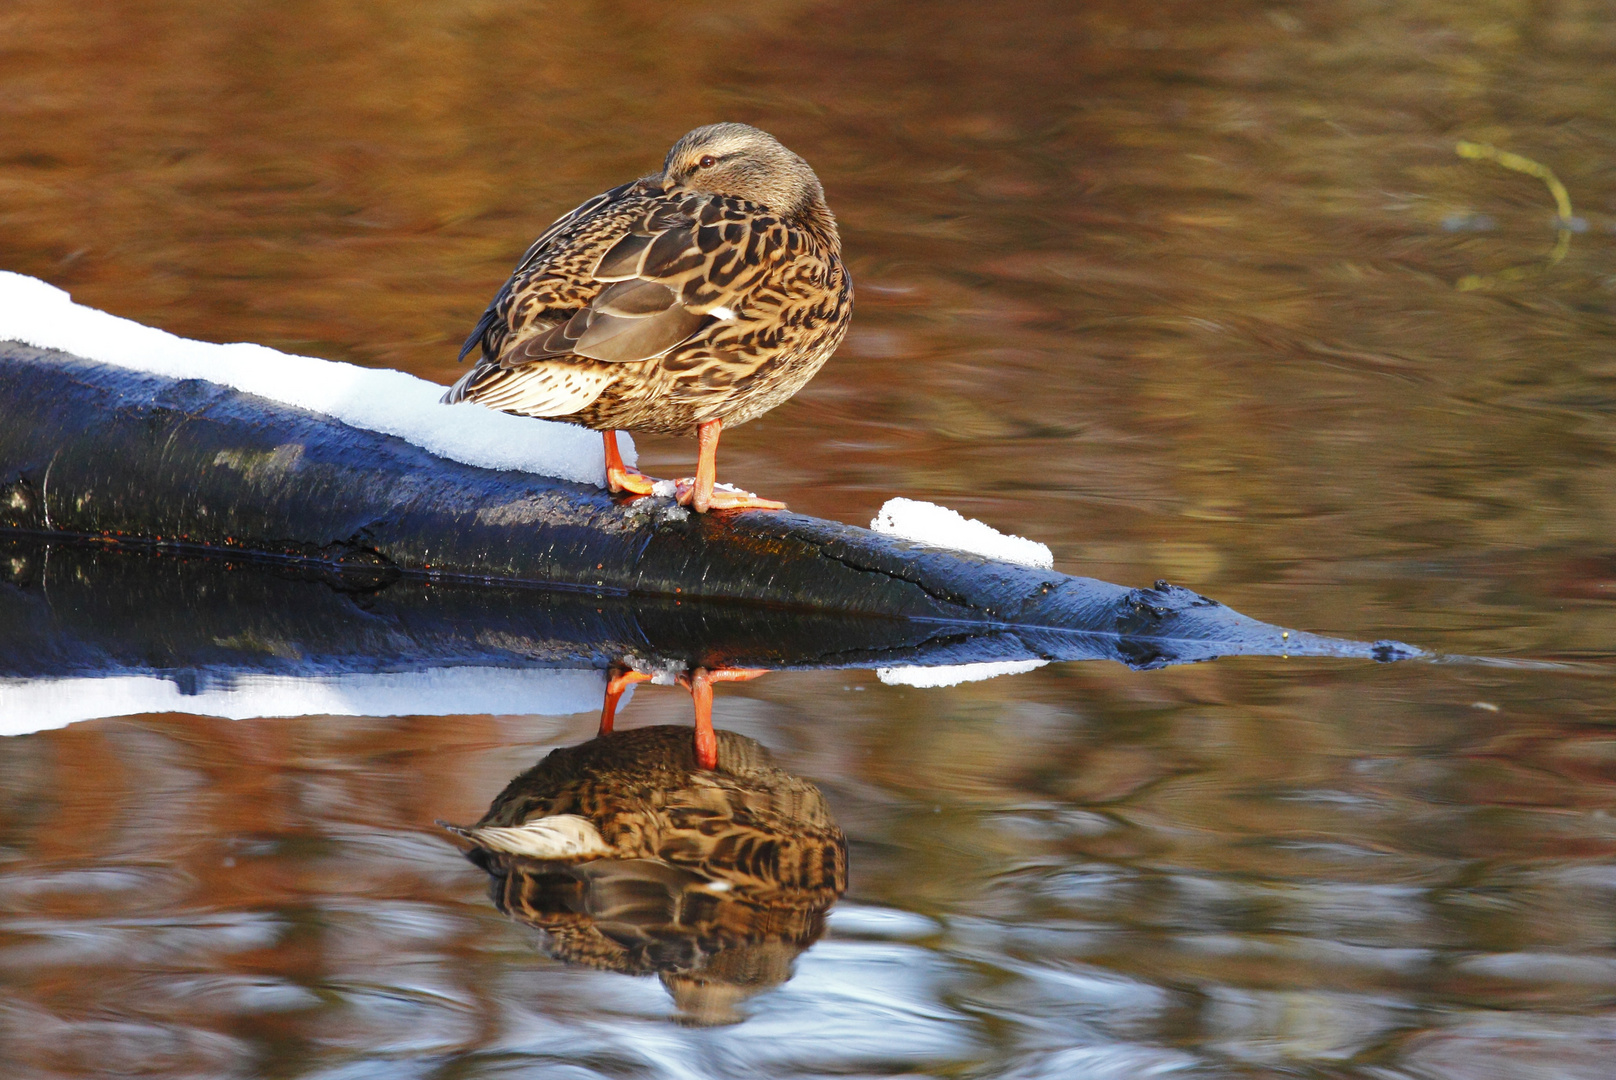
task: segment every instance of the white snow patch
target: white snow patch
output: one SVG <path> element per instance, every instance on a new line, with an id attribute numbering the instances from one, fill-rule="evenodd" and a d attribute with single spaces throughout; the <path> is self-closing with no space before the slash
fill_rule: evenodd
<path id="1" fill-rule="evenodd" d="M 978 520 L 965 518 L 955 511 L 935 504 L 903 498 L 892 498 L 885 503 L 871 524 L 873 531 L 895 537 L 1042 569 L 1050 569 L 1053 565 L 1052 551 L 1045 545 L 1019 536 L 1005 534 Z"/>
<path id="2" fill-rule="evenodd" d="M 20 735 L 97 718 L 169 712 L 237 719 L 315 715 L 369 716 L 440 715 L 564 715 L 599 710 L 604 699 L 605 673 L 596 670 L 460 667 L 401 673 L 347 673 L 330 676 L 237 675 L 227 683 L 185 694 L 171 679 L 141 675 L 31 679 L 0 679 L 0 736 Z"/>
<path id="3" fill-rule="evenodd" d="M 966 682 L 980 681 L 1001 676 L 1025 673 L 1046 665 L 1049 661 L 1042 659 L 987 662 L 962 665 L 929 667 L 915 666 L 879 668 L 877 674 L 880 681 L 888 685 L 900 685 L 921 688 L 937 688 L 954 686 Z"/>
<path id="4" fill-rule="evenodd" d="M 204 380 L 333 417 L 353 427 L 400 437 L 437 455 L 479 467 L 525 471 L 604 487 L 604 451 L 600 434 L 578 426 L 496 412 L 472 403 L 439 404 L 445 387 L 404 373 L 288 354 L 253 343 L 219 344 L 190 340 L 73 302 L 67 292 L 28 276 L 0 270 L 0 340 L 15 340 L 110 364 L 172 378 Z M 619 435 L 626 464 L 638 461 L 632 440 Z"/>

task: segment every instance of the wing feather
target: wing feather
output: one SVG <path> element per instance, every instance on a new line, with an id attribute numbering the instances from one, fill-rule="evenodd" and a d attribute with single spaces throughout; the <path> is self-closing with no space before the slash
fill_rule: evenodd
<path id="1" fill-rule="evenodd" d="M 659 314 L 673 305 L 675 298 L 674 293 L 664 283 L 638 278 L 632 278 L 612 285 L 601 293 L 591 305 L 596 312 L 629 318 L 650 316 Z"/>
<path id="2" fill-rule="evenodd" d="M 635 363 L 662 357 L 714 322 L 744 318 L 747 292 L 783 252 L 785 237 L 777 219 L 750 203 L 715 195 L 663 194 L 637 181 L 596 196 L 553 224 L 530 247 L 467 341 L 462 358 L 481 344 L 485 358 L 447 394 L 445 401 L 471 399 L 499 409 L 531 415 L 564 416 L 589 406 L 616 377 L 598 365 Z M 570 381 L 560 377 L 570 368 L 581 374 Z M 622 199 L 639 197 L 643 211 Z"/>
<path id="3" fill-rule="evenodd" d="M 595 401 L 615 377 L 609 372 L 586 368 L 574 363 L 540 362 L 513 369 L 480 366 L 462 378 L 445 397 L 446 403 L 469 399 L 495 410 L 536 417 L 558 417 L 570 415 L 586 408 Z"/>
<path id="4" fill-rule="evenodd" d="M 650 317 L 625 318 L 609 315 L 598 316 L 571 349 L 575 354 L 593 359 L 617 363 L 633 363 L 660 356 L 687 339 L 709 321 L 709 315 L 692 311 L 678 304 L 673 304 L 662 312 Z"/>
<path id="5" fill-rule="evenodd" d="M 631 232 L 616 243 L 602 258 L 593 275 L 596 280 L 610 282 L 636 277 L 640 271 L 645 252 L 655 238 L 652 234 Z"/>
<path id="6" fill-rule="evenodd" d="M 559 237 L 575 225 L 592 216 L 604 207 L 618 200 L 640 181 L 636 180 L 620 185 L 589 199 L 551 224 L 526 250 L 507 281 L 497 293 L 462 346 L 457 359 L 463 362 L 474 349 L 482 345 L 486 356 L 490 351 L 489 331 L 504 320 L 509 309 L 513 286 L 552 246 Z"/>

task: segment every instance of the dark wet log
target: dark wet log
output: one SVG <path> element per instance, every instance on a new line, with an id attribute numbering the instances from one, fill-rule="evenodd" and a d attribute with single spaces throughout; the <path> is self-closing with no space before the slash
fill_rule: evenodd
<path id="1" fill-rule="evenodd" d="M 1233 654 L 1320 655 L 1396 659 L 1417 654 L 1406 646 L 1325 638 L 1259 623 L 1184 588 L 1133 589 L 899 541 L 859 528 L 788 513 L 690 514 L 660 498 L 621 502 L 598 488 L 449 462 L 408 443 L 209 383 L 166 379 L 11 343 L 0 346 L 0 530 L 51 540 L 256 563 L 329 583 L 330 598 L 369 612 L 395 604 L 395 625 L 421 629 L 427 643 L 402 650 L 488 660 L 462 645 L 472 628 L 510 617 L 599 658 L 594 641 L 749 661 L 774 656 L 773 666 L 822 666 L 830 653 L 853 663 L 893 663 L 896 650 L 943 649 L 932 662 L 1040 656 L 1052 659 L 1106 656 L 1141 668 Z M 376 643 L 345 649 L 341 620 L 288 613 L 286 601 L 265 595 L 230 601 L 230 619 L 257 610 L 302 622 L 308 656 L 378 655 Z M 17 615 L 50 621 L 89 644 L 99 625 L 77 613 L 117 601 L 114 590 L 98 590 L 82 610 L 45 601 Z M 558 633 L 550 612 L 567 625 L 591 606 L 629 624 Z M 845 640 L 815 620 L 845 625 L 873 617 L 894 627 L 863 627 Z M 126 614 L 139 621 L 166 609 L 159 590 Z M 746 601 L 745 611 L 732 604 L 689 606 L 691 601 Z M 170 632 L 186 636 L 177 612 Z M 208 612 L 200 597 L 185 610 Z"/>

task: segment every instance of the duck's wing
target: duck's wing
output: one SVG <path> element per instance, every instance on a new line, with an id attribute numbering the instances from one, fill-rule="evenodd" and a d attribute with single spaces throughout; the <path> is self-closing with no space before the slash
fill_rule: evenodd
<path id="1" fill-rule="evenodd" d="M 490 336 L 490 330 L 504 322 L 511 305 L 513 290 L 524 277 L 552 248 L 559 238 L 607 206 L 620 200 L 642 180 L 636 180 L 618 186 L 591 198 L 552 223 L 526 250 L 508 279 L 495 296 L 464 343 L 457 358 L 462 361 L 479 346 L 489 359 L 497 358 L 498 341 Z"/>
<path id="2" fill-rule="evenodd" d="M 705 878 L 726 882 L 743 895 L 771 897 L 773 903 L 830 901 L 846 890 L 846 838 L 830 817 L 804 813 L 801 805 L 780 814 L 779 792 L 684 790 L 671 796 L 664 813 L 656 855 L 674 865 L 689 868 Z M 822 795 L 800 780 L 801 786 L 810 790 L 815 804 L 822 804 Z"/>
<path id="3" fill-rule="evenodd" d="M 571 356 L 610 363 L 635 363 L 664 355 L 711 322 L 736 320 L 740 298 L 768 269 L 804 247 L 804 241 L 775 216 L 753 205 L 717 196 L 672 196 L 655 200 L 603 249 L 588 276 L 596 293 L 566 319 L 528 333 L 513 332 L 498 361 L 502 369 Z M 532 285 L 546 288 L 537 278 Z"/>
<path id="4" fill-rule="evenodd" d="M 786 291 L 822 278 L 824 263 L 804 235 L 761 206 L 722 196 L 663 193 L 638 181 L 581 208 L 543 236 L 490 308 L 472 339 L 483 343 L 484 358 L 443 397 L 447 403 L 470 399 L 492 408 L 532 416 L 567 416 L 587 406 L 617 377 L 614 366 L 659 358 L 715 323 L 737 323 L 735 347 L 756 350 L 747 322 L 777 316 L 787 302 Z"/>

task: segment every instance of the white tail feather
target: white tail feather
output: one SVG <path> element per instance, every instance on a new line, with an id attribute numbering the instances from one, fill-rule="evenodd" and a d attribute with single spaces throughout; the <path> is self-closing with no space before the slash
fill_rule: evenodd
<path id="1" fill-rule="evenodd" d="M 611 850 L 594 824 L 587 819 L 576 815 L 563 814 L 536 818 L 518 826 L 486 826 L 466 829 L 463 834 L 483 847 L 510 854 L 540 859 L 560 859 L 599 856 L 609 854 Z"/>
<path id="2" fill-rule="evenodd" d="M 534 362 L 488 376 L 465 393 L 465 398 L 495 410 L 539 417 L 566 416 L 584 409 L 598 398 L 602 392 L 616 377 L 615 373 L 591 370 L 574 363 L 554 363 Z"/>

